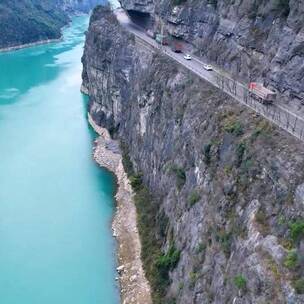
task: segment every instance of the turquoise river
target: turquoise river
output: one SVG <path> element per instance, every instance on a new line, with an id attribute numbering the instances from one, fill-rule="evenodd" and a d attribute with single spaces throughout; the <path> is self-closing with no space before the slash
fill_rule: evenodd
<path id="1" fill-rule="evenodd" d="M 111 222 L 113 214 L 115 182 L 113 176 L 105 170 L 99 168 L 92 159 L 92 145 L 95 135 L 88 125 L 86 115 L 87 100 L 79 91 L 81 83 L 81 58 L 84 42 L 84 33 L 88 25 L 88 16 L 74 17 L 72 24 L 64 30 L 64 39 L 60 42 L 8 53 L 0 54 L 0 231 L 0 304 L 108 304 L 119 303 L 119 294 L 115 279 L 115 243 L 111 235 Z"/>

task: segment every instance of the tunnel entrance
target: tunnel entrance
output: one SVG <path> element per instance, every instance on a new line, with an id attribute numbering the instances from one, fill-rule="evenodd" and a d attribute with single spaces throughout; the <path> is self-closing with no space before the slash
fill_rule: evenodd
<path id="1" fill-rule="evenodd" d="M 145 13 L 137 11 L 131 10 L 129 10 L 127 11 L 130 18 L 134 23 L 141 27 L 145 29 L 148 29 L 151 25 L 151 17 L 149 13 Z"/>

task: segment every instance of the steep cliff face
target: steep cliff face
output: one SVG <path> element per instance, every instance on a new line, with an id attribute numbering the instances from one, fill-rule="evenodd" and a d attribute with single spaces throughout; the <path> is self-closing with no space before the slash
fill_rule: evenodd
<path id="1" fill-rule="evenodd" d="M 103 0 L 20 0 L 4 0 L 0 2 L 0 23 L 1 27 L 0 44 L 0 48 L 5 48 L 12 47 L 35 42 L 42 40 L 61 38 L 61 29 L 69 20 L 68 13 L 80 11 L 83 12 L 87 12 L 97 4 L 103 3 Z"/>
<path id="2" fill-rule="evenodd" d="M 138 210 L 138 223 L 141 236 L 145 269 L 154 291 L 154 302 L 187 304 L 222 303 L 246 304 L 253 303 L 304 303 L 304 175 L 303 170 L 304 160 L 303 145 L 239 105 L 229 97 L 172 62 L 135 41 L 133 37 L 122 29 L 108 9 L 100 7 L 94 11 L 87 36 L 83 61 L 83 86 L 90 97 L 89 111 L 96 123 L 109 129 L 114 137 L 120 139 L 130 158 L 131 164 L 126 154 L 126 166 L 131 176 L 132 183 L 138 194 L 135 198 Z"/>
<path id="3" fill-rule="evenodd" d="M 304 78 L 304 1 L 288 0 L 200 0 L 146 0 L 142 1 L 134 0 L 119 0 L 126 10 L 149 13 L 151 18 L 151 26 L 155 31 L 159 31 L 161 19 L 165 25 L 165 31 L 171 35 L 184 40 L 191 44 L 200 55 L 221 66 L 235 75 L 239 79 L 248 80 L 261 80 L 285 95 L 287 100 L 295 102 L 304 98 L 304 90 L 303 86 Z"/>

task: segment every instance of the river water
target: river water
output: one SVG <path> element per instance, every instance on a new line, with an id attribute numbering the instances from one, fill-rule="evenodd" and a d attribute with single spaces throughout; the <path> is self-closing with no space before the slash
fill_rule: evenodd
<path id="1" fill-rule="evenodd" d="M 88 125 L 86 117 L 86 99 L 79 91 L 81 80 L 81 56 L 83 51 L 84 33 L 88 25 L 88 16 L 74 17 L 72 24 L 64 32 L 64 38 L 62 42 L 46 45 L 0 55 L 0 254 L 0 304 L 112 304 L 119 302 L 118 290 L 115 281 L 115 243 L 111 236 L 111 223 L 114 203 L 113 194 L 115 186 L 113 175 L 99 168 L 92 159 L 92 143 L 95 136 Z"/>

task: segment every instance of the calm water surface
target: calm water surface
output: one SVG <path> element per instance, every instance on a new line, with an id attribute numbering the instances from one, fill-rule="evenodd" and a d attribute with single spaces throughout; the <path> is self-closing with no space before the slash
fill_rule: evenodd
<path id="1" fill-rule="evenodd" d="M 111 219 L 113 211 L 113 201 L 114 181 L 112 175 L 96 166 L 91 156 L 92 142 L 95 136 L 88 126 L 86 118 L 86 99 L 79 92 L 81 81 L 81 56 L 83 51 L 84 33 L 88 24 L 88 16 L 74 18 L 72 25 L 65 30 L 63 42 L 52 44 L 0 55 L 0 245 L 0 304 L 117 304 L 119 300 L 115 280 L 115 245 L 111 235 Z"/>

